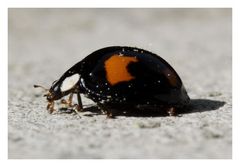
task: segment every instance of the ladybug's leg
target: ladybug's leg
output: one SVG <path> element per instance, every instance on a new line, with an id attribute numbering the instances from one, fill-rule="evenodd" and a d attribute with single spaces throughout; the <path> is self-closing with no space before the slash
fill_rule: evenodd
<path id="1" fill-rule="evenodd" d="M 115 116 L 114 112 L 113 112 L 109 110 L 103 110 L 101 107 L 101 111 L 108 116 L 105 118 L 115 118 Z"/>
<path id="2" fill-rule="evenodd" d="M 74 106 L 72 104 L 73 93 L 72 92 L 69 96 L 69 99 L 68 100 L 62 99 L 61 102 L 62 104 L 66 104 L 68 108 L 69 107 L 70 107 Z"/>
<path id="3" fill-rule="evenodd" d="M 168 112 L 169 116 L 176 116 L 177 115 L 176 110 L 176 108 L 175 107 L 171 107 L 167 109 L 167 114 Z"/>
<path id="4" fill-rule="evenodd" d="M 72 106 L 72 102 L 73 94 L 74 93 L 70 94 L 69 99 L 69 105 Z"/>
<path id="5" fill-rule="evenodd" d="M 105 114 L 107 114 L 107 118 L 115 118 L 116 112 L 115 113 L 113 108 L 103 104 L 97 103 L 98 106 L 101 111 Z"/>
<path id="6" fill-rule="evenodd" d="M 71 109 L 75 111 L 81 111 L 83 109 L 82 104 L 80 93 L 76 93 L 77 95 L 78 104 L 74 104 L 73 106 L 72 102 L 73 96 L 74 93 L 71 93 L 68 100 L 62 99 L 61 102 L 62 104 L 66 105 L 66 107 Z"/>
<path id="7" fill-rule="evenodd" d="M 49 110 L 49 113 L 52 114 L 53 112 L 54 110 L 55 112 L 54 105 L 54 101 L 49 101 L 47 106 L 47 110 Z"/>
<path id="8" fill-rule="evenodd" d="M 78 111 L 79 112 L 80 110 L 81 112 L 83 108 L 82 103 L 82 102 L 81 98 L 80 93 L 76 93 L 77 95 L 78 104 L 75 104 L 74 106 L 77 112 Z"/>
<path id="9" fill-rule="evenodd" d="M 72 92 L 69 96 L 69 98 L 67 102 L 70 108 L 71 106 L 72 108 L 72 102 L 73 94 Z"/>
<path id="10" fill-rule="evenodd" d="M 112 112 L 107 111 L 107 118 L 114 118 L 115 117 Z"/>

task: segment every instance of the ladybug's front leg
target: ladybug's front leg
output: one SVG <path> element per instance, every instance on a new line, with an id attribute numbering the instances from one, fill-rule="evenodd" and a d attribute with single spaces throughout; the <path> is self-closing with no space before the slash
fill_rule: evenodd
<path id="1" fill-rule="evenodd" d="M 67 100 L 63 99 L 62 98 L 61 103 L 67 106 L 68 107 L 72 107 L 73 106 L 72 103 L 73 94 L 72 92 L 69 96 L 69 99 Z"/>
<path id="2" fill-rule="evenodd" d="M 73 106 L 72 101 L 74 92 L 73 94 L 72 92 L 69 96 L 69 99 L 67 100 L 63 99 L 61 100 L 61 104 L 67 105 L 66 106 L 66 108 L 69 108 L 76 111 L 81 111 L 83 109 L 82 104 L 80 93 L 76 93 L 77 95 L 78 104 L 74 104 Z"/>
<path id="3" fill-rule="evenodd" d="M 47 111 L 48 109 L 50 114 L 51 114 L 55 111 L 54 106 L 54 101 L 49 101 L 47 107 Z"/>

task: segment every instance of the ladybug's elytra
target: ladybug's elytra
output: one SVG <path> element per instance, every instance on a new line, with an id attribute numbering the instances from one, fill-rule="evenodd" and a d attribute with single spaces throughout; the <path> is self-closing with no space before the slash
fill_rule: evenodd
<path id="1" fill-rule="evenodd" d="M 185 106 L 189 103 L 190 99 L 179 76 L 173 68 L 163 59 L 155 54 L 142 49 L 131 47 L 112 46 L 101 49 L 94 52 L 76 64 L 64 73 L 58 80 L 54 82 L 46 95 L 48 103 L 47 109 L 52 113 L 54 110 L 54 101 L 58 100 L 67 95 L 70 95 L 68 100 L 62 99 L 62 103 L 66 104 L 70 108 L 74 106 L 80 112 L 83 108 L 80 94 L 83 94 L 98 104 L 101 110 L 106 112 L 108 116 L 112 116 L 113 112 L 111 111 L 120 110 L 137 110 L 153 108 L 161 110 L 160 112 L 166 112 L 172 115 L 177 108 L 181 108 Z M 72 105 L 72 100 L 73 94 L 77 94 L 78 104 Z M 35 85 L 35 87 L 41 87 L 36 85 Z"/>

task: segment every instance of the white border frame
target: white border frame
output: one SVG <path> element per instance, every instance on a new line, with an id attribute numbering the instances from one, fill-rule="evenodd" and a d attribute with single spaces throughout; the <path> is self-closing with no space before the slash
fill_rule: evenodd
<path id="1" fill-rule="evenodd" d="M 21 166 L 22 165 L 27 166 L 50 165 L 52 166 L 56 164 L 56 160 L 50 161 L 25 161 L 7 160 L 8 156 L 8 145 L 7 140 L 8 128 L 7 115 L 8 107 L 7 103 L 8 97 L 8 48 L 8 8 L 23 8 L 27 7 L 32 8 L 38 8 L 42 7 L 51 8 L 65 8 L 72 7 L 70 8 L 101 7 L 122 7 L 126 8 L 131 7 L 152 7 L 157 8 L 161 7 L 168 8 L 197 8 L 201 7 L 206 8 L 233 8 L 233 36 L 232 34 L 233 42 L 233 61 L 232 65 L 233 73 L 233 130 L 233 160 L 222 161 L 216 160 L 198 160 L 198 162 L 191 160 L 175 161 L 167 160 L 161 161 L 157 160 L 149 161 L 150 160 L 138 162 L 129 160 L 121 161 L 110 160 L 92 161 L 88 160 L 78 161 L 72 161 L 74 164 L 81 163 L 80 165 L 102 165 L 106 166 L 125 165 L 146 165 L 150 166 L 156 163 L 161 163 L 161 166 L 165 165 L 167 166 L 178 165 L 182 162 L 184 166 L 201 165 L 207 165 L 212 166 L 216 164 L 219 166 L 232 166 L 238 164 L 240 154 L 239 150 L 240 142 L 240 132 L 239 128 L 240 118 L 240 101 L 239 103 L 240 95 L 240 76 L 238 71 L 240 71 L 239 48 L 240 41 L 239 38 L 239 32 L 240 28 L 239 24 L 240 18 L 240 8 L 238 5 L 237 0 L 200 0 L 196 2 L 195 0 L 122 0 L 116 1 L 118 0 L 67 0 L 10 0 L 8 1 L 0 2 L 0 53 L 0 70 L 1 74 L 0 91 L 0 102 L 1 106 L 0 113 L 0 123 L 1 127 L 0 138 L 0 159 L 1 167 L 3 163 L 8 163 L 7 165 Z M 61 161 L 57 166 L 64 166 L 69 165 L 70 161 Z"/>

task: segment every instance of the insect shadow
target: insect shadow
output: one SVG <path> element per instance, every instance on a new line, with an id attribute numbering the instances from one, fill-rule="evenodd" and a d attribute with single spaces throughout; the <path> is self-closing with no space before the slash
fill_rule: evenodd
<path id="1" fill-rule="evenodd" d="M 186 114 L 200 112 L 209 112 L 215 110 L 216 110 L 221 107 L 225 105 L 227 103 L 223 101 L 222 101 L 206 99 L 191 99 L 190 104 L 187 108 L 180 113 L 182 114 Z"/>
<path id="2" fill-rule="evenodd" d="M 178 110 L 177 112 L 177 116 L 182 116 L 180 115 L 187 114 L 201 112 L 209 112 L 217 109 L 223 106 L 227 102 L 214 100 L 206 99 L 191 99 L 190 103 L 188 106 Z M 116 116 L 121 116 L 140 117 L 159 117 L 168 116 L 167 112 L 162 112 L 162 110 L 160 109 L 156 109 L 156 107 L 153 111 L 153 109 L 135 110 L 121 112 L 121 111 L 116 112 L 115 110 L 114 114 Z M 83 112 L 88 111 L 92 113 L 93 114 L 87 115 L 89 116 L 98 115 L 103 113 L 98 109 L 98 107 L 94 105 L 95 106 L 89 106 L 85 108 L 84 108 Z"/>

